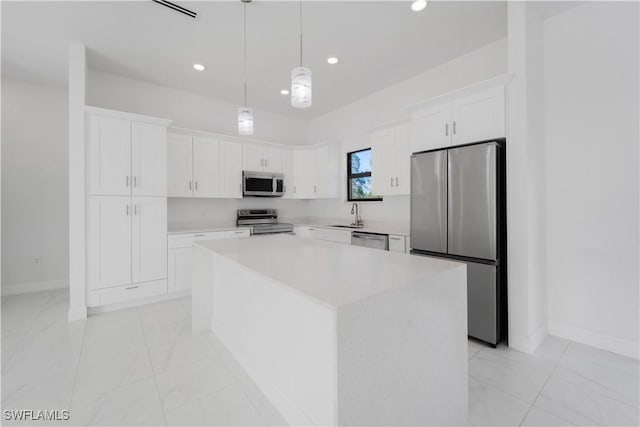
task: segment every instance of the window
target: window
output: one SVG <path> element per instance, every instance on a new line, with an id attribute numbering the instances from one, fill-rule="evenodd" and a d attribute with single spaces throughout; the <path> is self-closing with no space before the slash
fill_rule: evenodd
<path id="1" fill-rule="evenodd" d="M 347 153 L 347 187 L 348 201 L 382 201 L 381 197 L 372 194 L 371 189 L 371 147 L 358 151 Z"/>

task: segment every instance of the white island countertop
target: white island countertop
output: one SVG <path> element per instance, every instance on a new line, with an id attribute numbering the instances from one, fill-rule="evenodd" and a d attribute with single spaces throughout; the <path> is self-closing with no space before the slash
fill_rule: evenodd
<path id="1" fill-rule="evenodd" d="M 249 238 L 227 240 L 201 241 L 196 244 L 232 260 L 248 268 L 333 307 L 344 305 L 391 289 L 409 285 L 419 280 L 423 280 L 457 268 L 465 268 L 465 264 L 441 259 L 410 255 L 310 239 L 304 239 L 288 235 L 271 235 Z"/>

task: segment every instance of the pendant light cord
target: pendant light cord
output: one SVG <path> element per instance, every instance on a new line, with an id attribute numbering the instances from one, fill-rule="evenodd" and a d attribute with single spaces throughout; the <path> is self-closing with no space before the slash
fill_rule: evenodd
<path id="1" fill-rule="evenodd" d="M 300 67 L 304 66 L 303 65 L 303 45 L 302 24 L 302 0 L 299 0 L 299 23 L 300 43 Z"/>
<path id="2" fill-rule="evenodd" d="M 247 34 L 246 11 L 246 3 L 243 3 L 244 17 L 244 42 L 243 40 L 244 55 L 244 107 L 247 107 Z"/>

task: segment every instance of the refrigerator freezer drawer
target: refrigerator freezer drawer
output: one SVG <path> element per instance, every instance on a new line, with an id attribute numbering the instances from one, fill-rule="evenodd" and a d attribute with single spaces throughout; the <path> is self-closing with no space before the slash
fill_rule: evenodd
<path id="1" fill-rule="evenodd" d="M 468 335 L 481 340 L 496 345 L 499 339 L 497 329 L 498 316 L 497 297 L 497 289 L 498 283 L 497 266 L 467 262 L 467 287 L 468 309 Z"/>

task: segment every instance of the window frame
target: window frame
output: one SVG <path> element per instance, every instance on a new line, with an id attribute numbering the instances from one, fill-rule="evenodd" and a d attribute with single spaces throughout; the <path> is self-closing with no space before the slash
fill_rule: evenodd
<path id="1" fill-rule="evenodd" d="M 351 161 L 351 156 L 356 153 L 373 150 L 370 147 L 361 149 L 352 151 L 347 153 L 347 177 L 346 181 L 347 189 L 347 201 L 352 202 L 358 202 L 383 201 L 383 199 L 380 195 L 374 198 L 352 198 L 352 189 L 351 180 L 353 179 L 365 177 L 371 177 L 372 171 L 352 174 Z"/>

